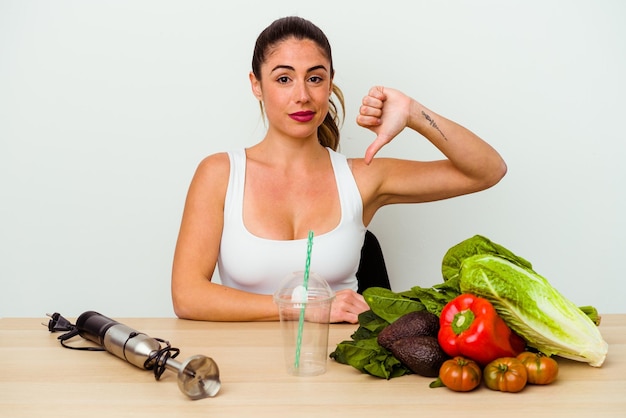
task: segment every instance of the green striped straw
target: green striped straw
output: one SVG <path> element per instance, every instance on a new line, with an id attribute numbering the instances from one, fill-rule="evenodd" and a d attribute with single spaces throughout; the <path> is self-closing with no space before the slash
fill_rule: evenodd
<path id="1" fill-rule="evenodd" d="M 302 304 L 300 312 L 298 330 L 294 368 L 298 369 L 300 364 L 300 360 L 303 328 L 305 312 L 306 302 Z M 303 284 L 305 290 L 305 294 L 308 300 L 308 285 L 310 265 L 311 254 L 314 234 L 311 229 L 308 234 L 307 254 L 304 273 Z"/>

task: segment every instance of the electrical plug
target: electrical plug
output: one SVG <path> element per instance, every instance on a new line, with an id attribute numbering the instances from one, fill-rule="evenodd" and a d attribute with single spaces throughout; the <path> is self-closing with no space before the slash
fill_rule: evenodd
<path id="1" fill-rule="evenodd" d="M 50 332 L 69 331 L 74 331 L 75 327 L 71 322 L 58 313 L 52 314 L 46 314 L 50 319 L 47 325 Z M 45 326 L 47 324 L 41 324 Z"/>

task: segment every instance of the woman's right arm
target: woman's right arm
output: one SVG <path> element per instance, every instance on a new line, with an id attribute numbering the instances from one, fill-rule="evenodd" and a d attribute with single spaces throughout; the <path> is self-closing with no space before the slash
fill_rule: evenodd
<path id="1" fill-rule="evenodd" d="M 220 153 L 208 157 L 201 162 L 192 180 L 187 196 L 173 262 L 171 288 L 174 311 L 177 316 L 184 319 L 222 321 L 247 321 L 278 320 L 278 312 L 271 295 L 260 295 L 242 291 L 211 282 L 217 262 L 224 219 L 224 203 L 228 182 L 230 165 L 227 153 Z"/>

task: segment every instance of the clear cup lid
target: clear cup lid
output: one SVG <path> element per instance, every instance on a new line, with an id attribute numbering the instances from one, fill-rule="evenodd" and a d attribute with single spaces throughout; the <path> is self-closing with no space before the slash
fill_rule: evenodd
<path id="1" fill-rule="evenodd" d="M 308 281 L 306 288 L 304 282 L 304 272 L 300 271 L 288 275 L 281 283 L 273 296 L 275 303 L 300 303 L 321 302 L 333 299 L 335 295 L 325 279 L 313 272 L 309 273 Z"/>

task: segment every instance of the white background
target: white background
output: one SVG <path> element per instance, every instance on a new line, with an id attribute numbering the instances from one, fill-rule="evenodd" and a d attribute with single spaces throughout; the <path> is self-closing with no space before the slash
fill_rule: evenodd
<path id="1" fill-rule="evenodd" d="M 576 304 L 597 306 L 601 313 L 624 312 L 625 173 L 626 3 L 617 0 L 587 1 L 336 1 L 295 2 L 273 1 L 50 1 L 0 0 L 0 316 L 39 316 L 56 311 L 72 317 L 92 308 L 110 316 L 173 316 L 169 286 L 172 256 L 187 188 L 198 162 L 207 154 L 251 145 L 261 139 L 264 129 L 248 80 L 253 44 L 259 32 L 274 19 L 293 13 L 312 20 L 326 32 L 333 46 L 337 82 L 347 97 L 347 113 L 342 135 L 342 151 L 349 156 L 362 156 L 373 135 L 353 122 L 362 96 L 376 83 L 400 89 L 436 111 L 472 129 L 498 149 L 508 163 L 509 173 L 496 187 L 478 194 L 429 204 L 383 208 L 370 226 L 382 243 L 394 290 L 403 291 L 414 285 L 428 286 L 441 282 L 441 259 L 449 247 L 478 233 L 486 236 L 533 262 L 534 268 Z M 421 159 L 439 158 L 436 150 L 420 136 L 406 131 L 380 154 Z"/>

